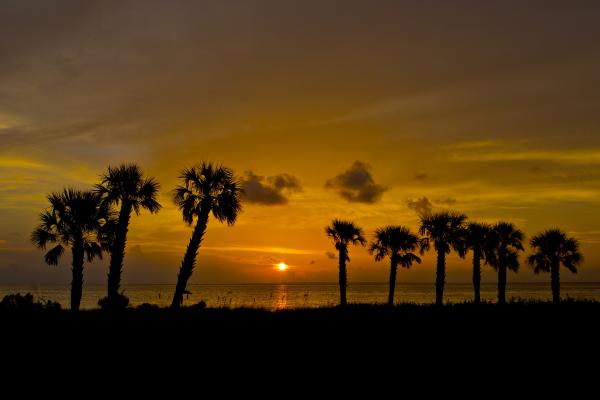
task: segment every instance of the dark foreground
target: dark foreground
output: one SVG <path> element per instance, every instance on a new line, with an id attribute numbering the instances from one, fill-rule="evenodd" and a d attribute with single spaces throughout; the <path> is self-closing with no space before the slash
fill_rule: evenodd
<path id="1" fill-rule="evenodd" d="M 77 368 L 112 366 L 112 373 L 143 370 L 148 373 L 190 373 L 201 370 L 219 374 L 310 374 L 323 377 L 330 373 L 359 374 L 363 377 L 372 374 L 409 372 L 413 374 L 462 374 L 464 378 L 474 373 L 516 375 L 518 369 L 529 370 L 528 374 L 562 370 L 561 374 L 576 373 L 580 378 L 586 373 L 597 374 L 600 351 L 600 302 L 567 301 L 557 305 L 546 303 L 510 303 L 504 306 L 485 304 L 478 306 L 469 303 L 443 306 L 405 304 L 391 308 L 379 305 L 351 305 L 345 308 L 303 309 L 273 312 L 254 309 L 214 309 L 186 308 L 179 310 L 161 309 L 150 306 L 110 313 L 98 310 L 73 313 L 63 310 L 0 310 L 5 361 L 39 364 L 51 360 L 67 361 Z"/>

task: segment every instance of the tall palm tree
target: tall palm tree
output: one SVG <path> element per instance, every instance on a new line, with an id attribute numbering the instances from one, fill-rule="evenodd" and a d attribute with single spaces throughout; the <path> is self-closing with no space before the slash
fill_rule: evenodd
<path id="1" fill-rule="evenodd" d="M 160 210 L 161 206 L 157 200 L 159 185 L 154 178 L 145 176 L 139 166 L 135 164 L 123 164 L 116 167 L 108 167 L 108 171 L 101 176 L 101 183 L 94 186 L 95 190 L 102 198 L 105 203 L 111 206 L 120 206 L 118 220 L 115 229 L 114 242 L 110 251 L 111 255 L 108 276 L 108 287 L 107 296 L 98 303 L 104 307 L 126 307 L 129 301 L 123 294 L 119 293 L 129 223 L 132 210 L 138 216 L 141 210 L 145 209 L 152 213 L 156 213 Z"/>
<path id="2" fill-rule="evenodd" d="M 378 228 L 375 233 L 375 239 L 371 244 L 369 248 L 369 252 L 375 255 L 375 261 L 381 261 L 386 257 L 390 257 L 390 275 L 389 286 L 388 305 L 393 305 L 397 270 L 398 264 L 407 269 L 411 267 L 414 262 L 421 263 L 421 259 L 416 255 L 413 252 L 420 248 L 420 240 L 417 235 L 412 233 L 409 228 L 402 226 L 387 226 L 382 228 Z"/>
<path id="3" fill-rule="evenodd" d="M 559 269 L 561 265 L 573 273 L 577 273 L 577 268 L 583 261 L 583 256 L 579 250 L 579 242 L 574 238 L 569 237 L 562 231 L 558 229 L 549 229 L 533 237 L 530 242 L 531 247 L 534 249 L 535 253 L 528 258 L 528 263 L 534 268 L 534 273 L 547 272 L 551 272 L 551 285 L 554 303 L 560 302 L 560 280 Z"/>
<path id="4" fill-rule="evenodd" d="M 503 305 L 506 301 L 506 292 L 507 270 L 517 272 L 519 268 L 519 251 L 523 251 L 522 241 L 524 240 L 524 234 L 511 223 L 505 222 L 500 222 L 493 226 L 489 238 L 486 253 L 486 259 L 488 264 L 498 271 L 498 303 Z"/>
<path id="5" fill-rule="evenodd" d="M 490 225 L 481 223 L 469 223 L 467 226 L 467 241 L 466 239 L 467 249 L 473 251 L 473 274 L 472 279 L 474 291 L 474 304 L 480 304 L 481 261 L 481 260 L 485 260 L 485 255 L 489 237 L 492 229 Z"/>
<path id="6" fill-rule="evenodd" d="M 210 213 L 220 222 L 226 222 L 229 226 L 234 224 L 241 209 L 241 203 L 240 199 L 241 191 L 240 184 L 236 180 L 232 171 L 228 168 L 205 162 L 200 164 L 183 170 L 180 178 L 183 179 L 184 185 L 175 187 L 174 202 L 182 212 L 184 222 L 191 226 L 196 219 L 196 223 L 182 262 L 172 303 L 172 307 L 179 307 L 183 301 L 183 296 L 187 283 L 193 272 L 198 251 L 207 227 Z"/>
<path id="7" fill-rule="evenodd" d="M 365 246 L 366 240 L 363 235 L 362 229 L 356 226 L 353 222 L 336 219 L 334 219 L 331 225 L 325 228 L 326 235 L 333 240 L 335 247 L 338 251 L 339 267 L 340 302 L 343 307 L 347 304 L 346 294 L 347 284 L 346 262 L 350 261 L 348 254 L 348 244 Z"/>
<path id="8" fill-rule="evenodd" d="M 75 311 L 79 310 L 82 294 L 84 261 L 86 257 L 89 263 L 96 257 L 102 259 L 102 252 L 110 247 L 110 238 L 104 229 L 109 223 L 111 216 L 110 210 L 101 200 L 100 196 L 94 192 L 66 189 L 62 192 L 49 194 L 48 199 L 51 206 L 40 214 L 41 223 L 32 233 L 31 240 L 34 245 L 43 250 L 49 245 L 57 244 L 45 254 L 45 262 L 49 265 L 57 265 L 60 258 L 64 253 L 66 247 L 71 247 L 72 258 L 71 309 Z"/>
<path id="9" fill-rule="evenodd" d="M 422 243 L 422 251 L 429 250 L 432 241 L 437 254 L 436 283 L 436 305 L 443 305 L 443 294 L 445 282 L 445 265 L 446 255 L 453 250 L 457 252 L 460 257 L 464 257 L 466 253 L 466 231 L 464 226 L 467 216 L 463 214 L 446 211 L 437 213 L 421 215 L 419 234 L 427 236 Z"/>

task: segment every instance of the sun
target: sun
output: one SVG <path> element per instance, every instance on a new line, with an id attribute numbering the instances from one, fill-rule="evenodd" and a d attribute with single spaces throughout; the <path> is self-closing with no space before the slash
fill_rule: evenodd
<path id="1" fill-rule="evenodd" d="M 276 265 L 279 270 L 281 271 L 285 271 L 288 267 L 286 263 L 282 262 L 281 262 Z"/>

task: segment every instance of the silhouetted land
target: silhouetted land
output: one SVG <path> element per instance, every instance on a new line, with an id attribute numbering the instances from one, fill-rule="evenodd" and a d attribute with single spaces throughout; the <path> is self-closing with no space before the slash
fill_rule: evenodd
<path id="1" fill-rule="evenodd" d="M 147 305 L 115 312 L 89 310 L 75 313 L 48 305 L 0 309 L 3 343 L 10 343 L 32 353 L 48 353 L 64 354 L 85 349 L 89 357 L 102 356 L 104 349 L 130 355 L 136 353 L 150 357 L 163 353 L 185 358 L 197 351 L 201 353 L 243 354 L 251 358 L 283 353 L 291 360 L 298 356 L 300 360 L 318 354 L 364 354 L 376 357 L 384 354 L 405 356 L 410 353 L 439 354 L 461 357 L 480 353 L 482 358 L 492 358 L 504 349 L 513 354 L 536 356 L 576 355 L 580 352 L 598 351 L 600 339 L 600 301 L 565 301 L 558 304 L 543 302 L 516 302 L 503 305 L 463 303 L 443 306 L 404 304 L 391 307 L 380 305 L 351 304 L 346 307 L 270 311 L 259 309 L 244 309 L 185 307 L 178 310 Z"/>
<path id="2" fill-rule="evenodd" d="M 10 382 L 9 376 L 26 376 L 32 383 L 47 378 L 55 385 L 67 379 L 85 380 L 90 387 L 102 386 L 120 388 L 125 385 L 135 390 L 174 387 L 194 395 L 211 386 L 223 390 L 233 388 L 253 393 L 276 392 L 277 384 L 284 384 L 293 391 L 304 390 L 308 397 L 321 398 L 324 387 L 334 391 L 353 392 L 358 387 L 366 388 L 374 399 L 390 391 L 389 380 L 426 391 L 439 390 L 444 393 L 462 393 L 472 380 L 493 387 L 500 376 L 510 376 L 496 391 L 522 390 L 522 384 L 538 391 L 539 383 L 555 365 L 566 366 L 560 380 L 566 386 L 585 391 L 585 381 L 592 385 L 596 369 L 587 365 L 596 363 L 600 354 L 599 301 L 565 301 L 558 304 L 542 302 L 509 303 L 505 305 L 464 303 L 444 306 L 403 304 L 396 306 L 351 304 L 346 307 L 270 311 L 259 309 L 243 309 L 186 307 L 171 309 L 147 305 L 115 312 L 98 309 L 75 313 L 50 306 L 0 310 L 0 337 L 3 344 L 2 364 L 11 368 L 4 382 Z M 345 378 L 344 388 L 338 388 L 336 378 L 341 373 Z M 119 377 L 117 382 L 107 376 Z M 576 388 L 570 382 L 579 381 Z"/>

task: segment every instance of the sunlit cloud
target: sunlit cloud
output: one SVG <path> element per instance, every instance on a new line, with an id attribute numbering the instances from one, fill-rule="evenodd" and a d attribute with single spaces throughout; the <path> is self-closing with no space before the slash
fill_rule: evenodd
<path id="1" fill-rule="evenodd" d="M 204 246 L 203 249 L 208 251 L 215 252 L 246 252 L 269 253 L 279 254 L 302 255 L 312 255 L 322 253 L 318 250 L 310 250 L 289 248 L 268 246 L 238 246 L 233 245 L 229 246 Z"/>

